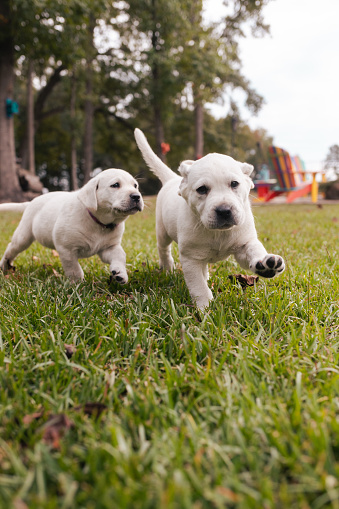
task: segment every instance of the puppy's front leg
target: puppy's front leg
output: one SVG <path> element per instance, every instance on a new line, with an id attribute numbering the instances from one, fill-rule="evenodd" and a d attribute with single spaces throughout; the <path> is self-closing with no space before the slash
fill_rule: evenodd
<path id="1" fill-rule="evenodd" d="M 185 280 L 191 296 L 198 308 L 203 309 L 208 306 L 213 297 L 212 293 L 207 284 L 208 274 L 207 264 L 203 262 L 185 257 L 181 255 L 180 258 Z"/>
<path id="2" fill-rule="evenodd" d="M 78 261 L 77 255 L 73 252 L 62 248 L 58 246 L 57 250 L 64 270 L 65 275 L 74 281 L 82 281 L 84 278 L 84 273 Z"/>
<path id="3" fill-rule="evenodd" d="M 126 269 L 126 255 L 121 245 L 116 245 L 109 248 L 103 251 L 99 252 L 99 256 L 104 263 L 108 263 L 110 266 L 110 270 L 113 277 L 118 283 L 122 284 L 126 284 L 128 281 L 128 277 Z"/>
<path id="4" fill-rule="evenodd" d="M 237 261 L 242 268 L 249 269 L 260 276 L 267 278 L 271 278 L 283 272 L 285 268 L 285 264 L 283 258 L 279 255 L 268 253 L 264 247 L 258 239 L 256 239 L 244 245 L 239 251 L 234 254 Z"/>

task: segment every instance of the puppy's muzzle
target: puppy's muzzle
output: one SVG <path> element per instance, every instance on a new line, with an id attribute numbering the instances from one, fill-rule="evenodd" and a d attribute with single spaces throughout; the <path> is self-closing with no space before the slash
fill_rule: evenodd
<path id="1" fill-rule="evenodd" d="M 142 207 L 141 196 L 139 193 L 132 193 L 131 195 L 130 193 L 131 207 L 131 208 L 135 208 L 139 210 L 141 210 Z"/>
<path id="2" fill-rule="evenodd" d="M 226 205 L 221 205 L 215 208 L 216 220 L 216 224 L 217 228 L 228 228 L 234 226 L 236 223 L 236 221 L 231 207 Z"/>

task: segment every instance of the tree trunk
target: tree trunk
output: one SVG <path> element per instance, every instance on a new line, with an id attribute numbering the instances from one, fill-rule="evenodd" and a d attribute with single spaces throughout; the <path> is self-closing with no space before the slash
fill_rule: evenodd
<path id="1" fill-rule="evenodd" d="M 91 173 L 93 169 L 93 120 L 94 108 L 92 100 L 93 84 L 92 76 L 92 72 L 89 64 L 87 65 L 86 90 L 86 98 L 84 107 L 85 119 L 84 144 L 84 184 L 89 181 Z"/>
<path id="2" fill-rule="evenodd" d="M 71 79 L 71 93 L 70 106 L 71 128 L 71 190 L 78 190 L 77 171 L 77 163 L 76 140 L 76 124 L 75 126 L 76 120 L 76 80 L 74 70 Z"/>
<path id="3" fill-rule="evenodd" d="M 10 0 L 2 0 L 0 3 L 0 200 L 5 201 L 20 201 L 22 196 L 16 171 L 16 161 L 14 137 L 14 127 L 13 116 L 6 115 L 6 99 L 13 99 L 14 79 L 14 42 L 11 33 L 11 25 Z"/>
<path id="4" fill-rule="evenodd" d="M 236 158 L 236 136 L 238 125 L 238 117 L 236 113 L 233 113 L 231 117 L 231 156 L 234 158 Z"/>
<path id="5" fill-rule="evenodd" d="M 35 153 L 34 140 L 35 136 L 34 117 L 34 106 L 33 83 L 33 62 L 30 58 L 28 61 L 27 84 L 27 117 L 26 121 L 27 123 L 26 127 L 28 147 L 28 153 L 27 168 L 30 173 L 35 174 Z M 22 165 L 25 169 L 25 167 L 22 161 Z"/>
<path id="6" fill-rule="evenodd" d="M 157 14 L 156 9 L 155 0 L 152 0 L 152 12 L 153 22 L 154 28 L 152 32 L 152 45 L 154 52 L 154 60 L 152 66 L 153 90 L 153 109 L 155 130 L 156 150 L 157 155 L 164 161 L 166 160 L 165 154 L 162 153 L 162 144 L 164 141 L 164 131 L 162 119 L 161 105 L 160 92 L 161 88 L 160 81 L 160 72 L 159 67 L 157 61 L 157 52 L 159 52 L 158 45 L 158 32 L 156 27 L 157 23 Z"/>
<path id="7" fill-rule="evenodd" d="M 203 114 L 204 112 L 202 103 L 198 100 L 195 105 L 194 113 L 195 127 L 195 159 L 200 159 L 203 155 L 204 144 L 203 129 Z"/>
<path id="8" fill-rule="evenodd" d="M 155 133 L 156 147 L 156 151 L 157 155 L 161 158 L 161 160 L 165 162 L 166 157 L 162 152 L 162 144 L 164 141 L 164 132 L 161 114 L 161 107 L 155 94 L 153 107 L 154 115 Z M 156 83 L 154 81 L 154 86 Z M 156 85 L 155 88 L 155 92 L 156 91 Z"/>
<path id="9" fill-rule="evenodd" d="M 49 116 L 64 111 L 59 108 L 55 108 L 51 110 L 43 112 L 46 101 L 56 86 L 62 78 L 61 73 L 65 68 L 62 64 L 58 68 L 56 68 L 44 87 L 37 93 L 33 117 L 34 115 L 34 134 L 38 130 L 40 122 L 45 118 Z M 26 131 L 20 142 L 19 152 L 21 159 L 21 165 L 24 169 L 29 167 L 28 160 L 28 145 L 27 131 Z"/>
<path id="10" fill-rule="evenodd" d="M 84 143 L 84 184 L 88 182 L 90 178 L 90 175 L 93 169 L 93 119 L 94 115 L 93 92 L 93 74 L 92 65 L 94 54 L 94 49 L 93 40 L 95 23 L 93 17 L 91 17 L 88 29 L 88 35 L 89 49 L 87 54 L 86 67 L 86 97 L 84 106 L 85 120 Z"/>

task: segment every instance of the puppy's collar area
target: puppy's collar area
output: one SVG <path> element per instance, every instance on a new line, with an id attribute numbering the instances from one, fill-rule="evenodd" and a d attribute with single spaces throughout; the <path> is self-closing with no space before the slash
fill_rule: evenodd
<path id="1" fill-rule="evenodd" d="M 87 209 L 88 212 L 90 216 L 93 220 L 95 222 L 102 227 L 105 228 L 112 230 L 118 225 L 116 223 L 112 223 L 106 224 L 102 223 L 98 218 L 93 215 L 89 209 Z"/>

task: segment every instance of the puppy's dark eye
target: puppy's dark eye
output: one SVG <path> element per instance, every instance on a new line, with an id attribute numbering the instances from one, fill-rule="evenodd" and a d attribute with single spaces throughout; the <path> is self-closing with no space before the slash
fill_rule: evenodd
<path id="1" fill-rule="evenodd" d="M 136 184 L 134 184 L 134 187 L 137 188 L 139 186 Z"/>
<path id="2" fill-rule="evenodd" d="M 239 186 L 239 182 L 235 181 L 232 181 L 231 184 L 231 188 L 235 189 L 236 188 Z"/>
<path id="3" fill-rule="evenodd" d="M 207 187 L 203 185 L 196 189 L 196 192 L 200 195 L 206 195 L 208 193 L 208 189 Z"/>
<path id="4" fill-rule="evenodd" d="M 119 188 L 120 187 L 120 183 L 117 182 L 113 184 L 109 187 L 115 188 Z"/>

